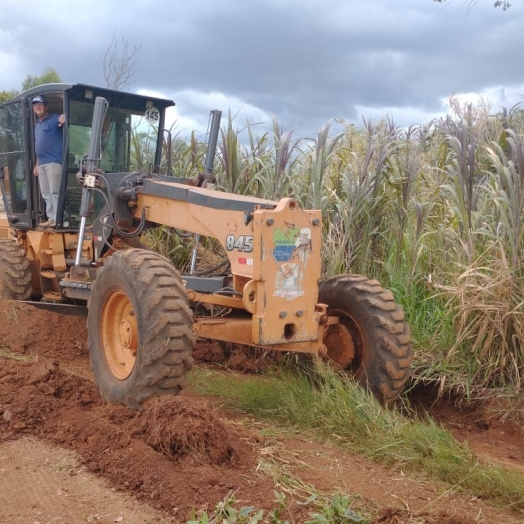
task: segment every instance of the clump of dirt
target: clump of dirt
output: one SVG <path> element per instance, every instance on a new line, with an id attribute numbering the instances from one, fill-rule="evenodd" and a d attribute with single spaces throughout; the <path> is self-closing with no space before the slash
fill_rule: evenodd
<path id="1" fill-rule="evenodd" d="M 241 458 L 245 453 L 245 445 L 232 435 L 228 427 L 207 408 L 188 405 L 187 401 L 178 397 L 164 397 L 152 399 L 145 403 L 137 416 L 133 435 L 140 438 L 157 451 L 169 457 L 179 459 L 188 456 L 197 463 L 205 463 L 219 465 L 228 463 L 233 464 L 241 462 Z"/>

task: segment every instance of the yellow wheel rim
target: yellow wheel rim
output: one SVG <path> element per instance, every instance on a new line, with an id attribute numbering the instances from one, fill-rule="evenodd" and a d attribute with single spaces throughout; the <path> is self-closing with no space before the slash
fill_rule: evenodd
<path id="1" fill-rule="evenodd" d="M 111 372 L 115 378 L 123 380 L 129 377 L 135 367 L 138 345 L 138 333 L 136 319 L 134 309 L 126 294 L 119 290 L 114 290 L 109 296 L 104 305 L 101 318 L 101 325 L 102 341 L 104 353 Z"/>
<path id="2" fill-rule="evenodd" d="M 330 315 L 339 317 L 339 324 L 330 327 L 324 338 L 324 343 L 327 347 L 327 354 L 330 360 L 343 370 L 353 367 L 353 373 L 356 373 L 361 364 L 363 347 L 363 338 L 359 327 L 352 317 L 345 312 L 340 310 L 329 310 Z"/>

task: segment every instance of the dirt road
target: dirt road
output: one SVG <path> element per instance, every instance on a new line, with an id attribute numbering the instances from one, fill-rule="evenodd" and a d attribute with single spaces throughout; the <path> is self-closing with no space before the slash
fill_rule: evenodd
<path id="1" fill-rule="evenodd" d="M 221 409 L 214 399 L 204 398 L 186 390 L 178 397 L 164 397 L 147 402 L 140 411 L 102 403 L 92 378 L 86 345 L 85 318 L 61 316 L 25 305 L 0 300 L 0 522 L 15 524 L 73 523 L 185 523 L 192 509 L 210 511 L 217 503 L 233 493 L 239 504 L 265 509 L 274 508 L 274 491 L 287 494 L 286 520 L 304 523 L 315 508 L 302 504 L 313 490 L 328 494 L 337 491 L 355 496 L 355 510 L 362 508 L 376 513 L 375 523 L 419 523 L 460 524 L 498 522 L 510 524 L 524 521 L 518 514 L 494 508 L 473 497 L 454 493 L 449 486 L 391 471 L 327 445 L 320 445 L 303 438 L 276 438 L 259 423 Z M 524 438 L 520 429 L 489 417 L 465 416 L 443 405 L 434 413 L 450 426 L 459 438 L 468 440 L 481 458 L 524 470 Z M 200 345 L 196 355 L 203 359 L 221 360 L 226 357 L 215 347 Z M 236 364 L 249 368 L 248 358 L 236 356 Z M 277 472 L 288 472 L 290 476 L 276 477 Z M 286 478 L 300 479 L 294 483 L 284 482 Z"/>

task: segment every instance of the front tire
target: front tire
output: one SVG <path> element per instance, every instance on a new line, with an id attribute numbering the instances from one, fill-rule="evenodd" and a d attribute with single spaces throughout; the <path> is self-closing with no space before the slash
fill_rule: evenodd
<path id="1" fill-rule="evenodd" d="M 413 355 L 410 339 L 410 327 L 405 321 L 402 307 L 395 303 L 393 295 L 390 291 L 382 288 L 378 282 L 359 275 L 341 275 L 322 281 L 319 287 L 319 302 L 328 305 L 328 315 L 339 317 L 339 324 L 328 328 L 324 341 L 328 351 L 328 357 L 339 368 L 352 374 L 358 383 L 372 391 L 379 400 L 389 402 L 396 398 L 401 392 L 409 376 L 411 362 Z"/>
<path id="2" fill-rule="evenodd" d="M 149 398 L 163 394 L 178 394 L 185 385 L 187 373 L 193 364 L 192 352 L 195 340 L 192 330 L 192 314 L 188 304 L 187 294 L 179 274 L 166 258 L 151 251 L 139 249 L 130 249 L 116 252 L 105 260 L 105 265 L 99 270 L 88 305 L 88 341 L 91 363 L 97 385 L 105 402 L 123 404 L 136 410 Z"/>
<path id="3" fill-rule="evenodd" d="M 29 300 L 32 294 L 32 276 L 29 262 L 25 255 L 24 251 L 14 241 L 7 239 L 0 239 L 0 297 L 5 299 L 14 300 Z"/>

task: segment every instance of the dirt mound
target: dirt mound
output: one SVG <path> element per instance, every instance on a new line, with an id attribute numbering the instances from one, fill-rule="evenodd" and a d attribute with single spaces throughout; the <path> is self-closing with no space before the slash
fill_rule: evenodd
<path id="1" fill-rule="evenodd" d="M 86 318 L 62 315 L 45 310 L 41 310 L 29 305 L 10 301 L 0 300 L 0 333 L 2 345 L 9 348 L 13 351 L 27 355 L 38 354 L 45 350 L 49 358 L 56 358 L 63 362 L 68 362 L 87 354 L 87 345 Z"/>
<path id="2" fill-rule="evenodd" d="M 106 478 L 117 487 L 131 490 L 137 498 L 145 500 L 168 512 L 173 509 L 173 498 L 187 501 L 189 510 L 195 503 L 195 494 L 204 493 L 211 508 L 235 489 L 242 494 L 245 475 L 256 466 L 256 453 L 245 437 L 245 430 L 239 433 L 235 426 L 219 419 L 202 401 L 176 397 L 155 398 L 147 402 L 139 412 L 121 406 L 102 404 L 96 387 L 90 381 L 61 370 L 57 362 L 21 362 L 5 360 L 0 371 L 0 442 L 24 435 L 41 438 L 79 452 L 88 470 Z M 265 500 L 272 500 L 271 486 L 259 483 L 257 501 L 262 506 Z"/>
<path id="3" fill-rule="evenodd" d="M 61 370 L 57 362 L 16 363 L 8 360 L 0 372 L 0 383 L 6 388 L 2 396 L 3 420 L 9 423 L 0 436 L 4 439 L 12 439 L 19 435 L 36 435 L 51 437 L 54 441 L 71 446 L 81 431 L 83 439 L 82 453 L 93 455 L 101 445 L 111 445 L 113 449 L 127 448 L 132 439 L 142 440 L 154 450 L 177 462 L 186 459 L 207 465 L 241 464 L 244 457 L 247 467 L 252 465 L 252 454 L 248 446 L 207 407 L 192 405 L 188 400 L 170 396 L 152 399 L 145 403 L 140 411 L 133 411 L 117 405 L 102 405 L 96 388 L 91 382 Z M 100 412 L 95 416 L 88 406 Z M 109 424 L 115 431 L 107 432 Z"/>
<path id="4" fill-rule="evenodd" d="M 240 462 L 241 450 L 245 446 L 229 430 L 224 423 L 206 408 L 187 405 L 187 400 L 176 397 L 153 398 L 145 404 L 137 417 L 136 428 L 133 433 L 143 440 L 155 450 L 172 458 L 184 458 L 189 456 L 195 462 L 219 465 L 229 463 L 233 464 Z"/>

